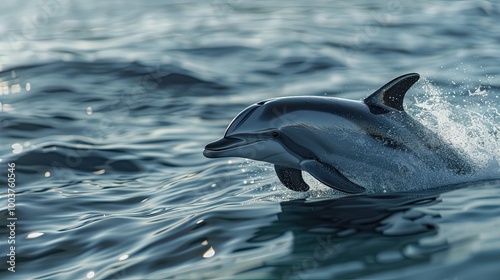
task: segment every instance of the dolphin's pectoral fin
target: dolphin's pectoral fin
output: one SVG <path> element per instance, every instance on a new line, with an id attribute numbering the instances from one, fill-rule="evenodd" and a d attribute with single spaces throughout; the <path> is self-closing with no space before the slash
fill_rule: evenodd
<path id="1" fill-rule="evenodd" d="M 396 78 L 391 81 L 382 87 L 364 100 L 365 104 L 367 104 L 371 112 L 375 114 L 381 114 L 386 113 L 392 110 L 404 111 L 403 106 L 403 100 L 406 93 L 410 88 L 419 78 L 419 74 L 415 73 L 411 73 Z"/>
<path id="2" fill-rule="evenodd" d="M 297 191 L 304 192 L 309 190 L 309 186 L 303 181 L 301 170 L 287 167 L 280 165 L 274 165 L 276 173 L 281 182 L 288 188 L 292 190 Z"/>
<path id="3" fill-rule="evenodd" d="M 320 162 L 316 160 L 305 160 L 301 162 L 301 167 L 310 174 L 318 180 L 323 183 L 332 188 L 348 193 L 360 193 L 365 191 L 365 188 L 356 184 L 352 182 L 339 172 L 338 170 L 331 166 Z"/>

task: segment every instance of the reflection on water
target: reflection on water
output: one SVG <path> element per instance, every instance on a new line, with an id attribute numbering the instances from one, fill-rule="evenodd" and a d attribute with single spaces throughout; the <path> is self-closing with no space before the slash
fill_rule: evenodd
<path id="1" fill-rule="evenodd" d="M 278 214 L 278 220 L 270 225 L 259 230 L 250 241 L 259 242 L 274 239 L 288 232 L 293 233 L 293 245 L 291 245 L 291 254 L 272 264 L 277 266 L 273 273 L 277 278 L 292 279 L 303 279 L 332 278 L 353 279 L 387 269 L 387 264 L 397 269 L 429 261 L 429 253 L 444 249 L 442 247 L 428 249 L 428 253 L 420 248 L 419 242 L 423 237 L 435 235 L 438 230 L 439 214 L 422 211 L 418 208 L 440 203 L 439 195 L 446 190 L 440 190 L 424 193 L 402 193 L 360 196 L 353 196 L 315 201 L 296 200 L 281 203 L 282 212 Z"/>
<path id="2" fill-rule="evenodd" d="M 290 252 L 281 258 L 269 261 L 268 265 L 273 267 L 272 276 L 278 279 L 353 279 L 375 276 L 390 269 L 396 271 L 411 267 L 416 267 L 430 263 L 441 252 L 446 252 L 456 247 L 466 247 L 474 241 L 470 237 L 459 240 L 455 238 L 441 238 L 440 227 L 450 222 L 441 217 L 440 211 L 436 211 L 442 202 L 441 195 L 468 186 L 464 184 L 460 184 L 428 191 L 370 195 L 349 196 L 332 199 L 296 200 L 281 202 L 281 210 L 276 221 L 258 230 L 248 242 L 258 243 L 277 239 L 281 236 L 291 233 L 289 248 Z M 477 182 L 474 186 L 495 185 L 495 182 Z M 380 279 L 386 279 L 387 274 Z"/>

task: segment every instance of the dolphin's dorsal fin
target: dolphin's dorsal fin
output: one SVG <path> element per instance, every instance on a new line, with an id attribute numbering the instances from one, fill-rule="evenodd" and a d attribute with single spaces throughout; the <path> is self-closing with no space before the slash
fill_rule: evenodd
<path id="1" fill-rule="evenodd" d="M 386 84 L 378 90 L 365 99 L 364 100 L 365 104 L 367 104 L 372 112 L 376 114 L 381 114 L 386 113 L 392 110 L 404 111 L 403 106 L 403 100 L 406 93 L 414 83 L 418 81 L 420 75 L 416 73 L 410 73 L 396 78 Z"/>

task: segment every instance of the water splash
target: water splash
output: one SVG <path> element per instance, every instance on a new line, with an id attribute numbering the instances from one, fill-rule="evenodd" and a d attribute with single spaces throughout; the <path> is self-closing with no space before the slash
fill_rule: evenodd
<path id="1" fill-rule="evenodd" d="M 476 180 L 496 178 L 500 175 L 500 152 L 498 148 L 500 143 L 500 113 L 498 109 L 499 101 L 498 94 L 485 87 L 478 85 L 474 91 L 466 90 L 463 85 L 458 91 L 445 91 L 434 85 L 430 80 L 423 78 L 422 92 L 416 95 L 407 107 L 408 113 L 412 115 L 420 122 L 439 134 L 446 141 L 462 153 L 475 166 L 477 171 L 473 176 Z"/>

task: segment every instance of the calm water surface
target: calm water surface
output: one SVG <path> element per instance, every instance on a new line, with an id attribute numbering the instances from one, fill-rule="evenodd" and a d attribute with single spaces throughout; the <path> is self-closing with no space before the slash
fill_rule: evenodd
<path id="1" fill-rule="evenodd" d="M 496 1 L 279 1 L 252 2 L 233 0 L 201 1 L 79 1 L 50 0 L 46 1 L 1 1 L 0 6 L 0 122 L 1 194 L 0 217 L 3 226 L 9 217 L 7 195 L 7 163 L 16 163 L 16 273 L 8 272 L 9 229 L 0 227 L 0 279 L 333 279 L 497 279 L 500 274 L 500 180 L 500 111 L 500 24 L 500 7 Z M 430 127 L 463 153 L 478 171 L 448 187 L 432 188 L 417 182 L 414 189 L 400 189 L 389 181 L 380 186 L 394 191 L 347 197 L 313 181 L 311 191 L 297 194 L 280 185 L 271 165 L 234 158 L 213 160 L 202 157 L 203 145 L 222 136 L 230 120 L 247 105 L 267 98 L 295 95 L 334 96 L 361 100 L 393 77 L 416 71 L 424 77 L 408 94 L 404 106 L 414 118 Z"/>

